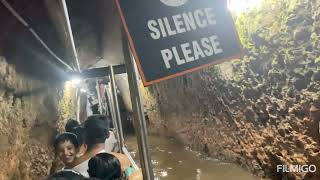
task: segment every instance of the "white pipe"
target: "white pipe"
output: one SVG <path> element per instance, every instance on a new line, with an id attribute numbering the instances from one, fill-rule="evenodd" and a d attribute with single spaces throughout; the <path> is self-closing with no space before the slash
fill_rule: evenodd
<path id="1" fill-rule="evenodd" d="M 79 88 L 77 88 L 76 91 L 76 120 L 80 123 L 81 122 L 80 119 L 80 102 L 81 94 L 79 93 L 81 93 Z"/>
<path id="2" fill-rule="evenodd" d="M 81 72 L 77 53 L 75 46 L 73 35 L 72 31 L 69 17 L 67 7 L 65 0 L 61 0 L 62 6 L 63 6 L 63 10 L 65 17 L 67 26 L 68 34 L 69 35 L 72 47 L 73 54 L 75 59 L 78 72 Z"/>
<path id="3" fill-rule="evenodd" d="M 98 99 L 99 107 L 99 111 L 101 115 L 103 114 L 102 109 L 102 104 L 100 90 L 100 86 L 98 80 L 98 78 L 96 78 L 96 88 Z"/>
<path id="4" fill-rule="evenodd" d="M 130 154 L 126 148 L 127 147 L 122 147 L 122 149 L 123 153 L 127 156 L 132 165 L 135 170 L 139 170 L 139 168 L 137 164 L 135 162 Z"/>
<path id="5" fill-rule="evenodd" d="M 24 25 L 33 35 L 47 51 L 57 60 L 64 65 L 70 70 L 73 70 L 70 65 L 69 65 L 59 58 L 46 44 L 41 38 L 29 25 L 20 15 L 16 12 L 6 0 L 1 0 L 2 4 L 12 13 L 14 17 L 18 19 L 18 21 Z"/>

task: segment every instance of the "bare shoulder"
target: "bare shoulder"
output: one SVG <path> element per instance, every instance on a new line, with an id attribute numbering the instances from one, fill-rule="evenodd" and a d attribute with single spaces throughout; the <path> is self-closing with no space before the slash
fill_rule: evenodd
<path id="1" fill-rule="evenodd" d="M 127 156 L 123 154 L 119 153 L 110 152 L 110 154 L 114 155 L 120 162 L 121 164 L 121 168 L 123 172 L 127 167 L 131 166 L 131 163 Z"/>

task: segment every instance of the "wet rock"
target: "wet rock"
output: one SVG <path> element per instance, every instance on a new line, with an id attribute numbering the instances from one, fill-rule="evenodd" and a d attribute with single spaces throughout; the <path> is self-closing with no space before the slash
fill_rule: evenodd
<path id="1" fill-rule="evenodd" d="M 294 85 L 297 90 L 299 90 L 306 89 L 308 86 L 310 82 L 311 81 L 306 78 L 295 78 L 293 82 Z"/>
<path id="2" fill-rule="evenodd" d="M 247 37 L 249 42 L 254 44 L 244 47 L 245 56 L 239 64 L 234 64 L 234 78 L 229 80 L 214 73 L 208 73 L 209 69 L 192 76 L 199 77 L 199 86 L 187 87 L 198 90 L 181 93 L 171 92 L 178 97 L 169 96 L 168 89 L 161 91 L 160 109 L 167 108 L 165 105 L 182 114 L 193 110 L 190 106 L 201 106 L 202 112 L 206 111 L 206 116 L 212 112 L 215 116 L 215 125 L 209 127 L 209 123 L 204 127 L 202 121 L 203 117 L 198 115 L 191 117 L 183 114 L 181 119 L 175 119 L 172 113 L 167 113 L 164 122 L 170 122 L 176 121 L 189 123 L 184 126 L 192 126 L 189 130 L 179 134 L 189 135 L 189 139 L 185 139 L 186 143 L 196 144 L 192 147 L 200 151 L 209 151 L 210 155 L 221 159 L 225 158 L 238 163 L 246 167 L 256 174 L 274 179 L 320 179 L 320 173 L 306 175 L 302 173 L 279 173 L 275 170 L 277 165 L 308 164 L 315 164 L 320 168 L 319 149 L 318 145 L 319 139 L 311 137 L 310 128 L 318 128 L 309 118 L 309 109 L 312 98 L 320 91 L 319 74 L 319 63 L 317 59 L 320 55 L 318 51 L 319 43 L 310 39 L 311 31 L 315 31 L 316 35 L 320 35 L 320 18 L 310 18 L 311 16 L 320 17 L 319 4 L 315 1 L 305 0 L 298 3 L 299 5 L 292 7 L 288 20 L 288 24 L 271 19 L 267 22 L 268 12 L 273 12 L 268 16 L 274 18 L 275 9 L 264 12 L 264 20 L 259 22 L 265 26 L 269 21 L 275 32 L 271 32 L 269 28 L 263 29 L 260 25 L 259 34 L 255 33 L 255 41 Z M 169 103 L 180 100 L 182 96 L 185 101 L 179 102 L 185 104 L 184 108 L 177 108 Z M 258 46 L 254 43 L 262 40 L 268 39 L 272 45 L 264 47 Z M 173 131 L 185 128 L 180 126 L 173 126 L 169 123 L 167 127 Z M 254 16 L 247 15 L 247 19 L 250 24 L 256 20 Z M 278 1 L 279 9 L 287 7 L 284 1 Z M 281 28 L 277 29 L 280 24 L 289 30 L 284 33 Z M 152 119 L 156 124 L 160 119 Z M 220 113 L 225 111 L 231 113 Z M 205 143 L 208 149 L 204 148 Z"/>
<path id="3" fill-rule="evenodd" d="M 313 75 L 311 79 L 313 81 L 320 81 L 320 71 L 316 71 Z"/>
<path id="4" fill-rule="evenodd" d="M 310 25 L 309 27 L 298 27 L 294 32 L 294 37 L 296 41 L 301 41 L 305 40 L 309 38 L 311 34 L 309 30 L 310 29 Z"/>
<path id="5" fill-rule="evenodd" d="M 51 89 L 50 86 L 55 86 L 54 83 L 45 82 L 41 82 L 30 77 L 18 73 L 12 65 L 7 64 L 4 58 L 0 56 L 0 84 L 1 82 L 0 99 L 0 156 L 1 162 L 0 179 L 28 180 L 35 179 L 42 179 L 49 173 L 49 169 L 51 166 L 51 161 L 54 157 L 51 147 L 51 141 L 54 136 L 52 134 L 55 129 L 55 123 L 57 120 L 57 104 L 53 102 L 54 106 L 49 109 L 41 104 L 45 97 L 53 97 L 50 99 L 59 99 L 58 97 L 57 86 Z M 35 119 L 39 120 L 39 125 L 42 126 L 44 122 L 51 125 L 39 136 L 50 136 L 50 138 L 41 141 L 29 136 L 37 130 L 31 127 L 35 123 Z M 36 93 L 33 92 L 33 90 L 42 88 L 43 90 Z"/>

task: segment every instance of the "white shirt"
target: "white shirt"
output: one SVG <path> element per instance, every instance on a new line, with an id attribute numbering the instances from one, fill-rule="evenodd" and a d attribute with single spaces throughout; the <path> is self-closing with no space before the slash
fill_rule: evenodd
<path id="1" fill-rule="evenodd" d="M 108 137 L 105 141 L 105 151 L 108 153 L 114 151 L 118 144 L 117 143 L 117 141 L 115 135 L 113 131 L 109 131 L 109 139 Z"/>
<path id="2" fill-rule="evenodd" d="M 90 177 L 88 171 L 88 163 L 91 158 L 87 160 L 86 160 L 83 162 L 72 168 L 74 170 L 78 172 L 85 177 L 88 178 Z M 96 154 L 102 153 L 105 153 L 106 152 L 104 149 L 100 151 Z"/>

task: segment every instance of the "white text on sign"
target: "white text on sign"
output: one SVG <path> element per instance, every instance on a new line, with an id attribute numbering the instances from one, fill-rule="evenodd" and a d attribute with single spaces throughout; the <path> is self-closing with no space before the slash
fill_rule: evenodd
<path id="1" fill-rule="evenodd" d="M 169 21 L 167 17 L 160 18 L 155 20 L 149 20 L 147 23 L 148 28 L 150 31 L 150 37 L 154 40 L 156 40 L 174 35 L 205 28 L 207 27 L 216 25 L 215 15 L 212 8 L 206 8 L 202 9 L 197 9 L 192 12 L 188 12 L 180 14 L 173 15 L 171 18 L 174 25 L 170 25 Z M 160 52 L 164 63 L 166 68 L 168 69 L 172 68 L 170 63 L 174 63 L 178 66 L 203 58 L 215 55 L 223 52 L 223 50 L 220 46 L 219 39 L 217 35 L 213 35 L 209 37 L 205 37 L 201 39 L 190 42 L 184 43 L 179 46 L 173 46 L 169 48 L 163 49 Z"/>

